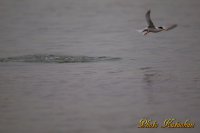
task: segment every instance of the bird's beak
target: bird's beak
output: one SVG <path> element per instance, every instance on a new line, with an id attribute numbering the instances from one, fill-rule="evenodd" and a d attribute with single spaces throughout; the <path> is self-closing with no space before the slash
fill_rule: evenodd
<path id="1" fill-rule="evenodd" d="M 163 31 L 167 31 L 167 29 L 165 28 L 163 28 Z"/>

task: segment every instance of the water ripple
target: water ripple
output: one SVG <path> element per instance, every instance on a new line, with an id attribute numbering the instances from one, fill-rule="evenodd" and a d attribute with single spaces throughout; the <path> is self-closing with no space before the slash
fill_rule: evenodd
<path id="1" fill-rule="evenodd" d="M 37 63 L 84 63 L 91 62 L 108 61 L 114 61 L 119 60 L 122 58 L 114 57 L 109 57 L 103 56 L 97 57 L 81 56 L 73 56 L 57 55 L 26 55 L 22 56 L 10 57 L 4 58 L 0 58 L 0 62 L 27 62 L 32 63 L 30 62 Z"/>

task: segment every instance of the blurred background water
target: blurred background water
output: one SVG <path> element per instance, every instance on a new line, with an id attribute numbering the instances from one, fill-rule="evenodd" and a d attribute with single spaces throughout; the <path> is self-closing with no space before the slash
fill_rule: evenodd
<path id="1" fill-rule="evenodd" d="M 5 133 L 95 133 L 100 133 L 167 132 L 199 132 L 200 88 L 200 40 L 199 36 L 200 32 L 200 1 L 196 0 L 168 0 L 166 1 L 154 0 L 39 0 L 0 0 L 0 100 L 0 132 Z M 188 119 L 196 123 L 195 129 L 142 129 L 136 127 L 140 119 L 145 118 L 156 120 L 161 124 L 165 119 L 173 117 L 182 122 Z M 152 12 L 151 16 L 156 25 L 175 24 L 179 24 L 176 29 L 166 32 L 144 36 L 135 31 L 146 26 L 145 13 L 149 8 Z"/>

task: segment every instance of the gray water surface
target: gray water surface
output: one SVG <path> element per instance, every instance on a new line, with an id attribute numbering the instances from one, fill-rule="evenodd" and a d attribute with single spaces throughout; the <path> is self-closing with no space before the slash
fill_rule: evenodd
<path id="1" fill-rule="evenodd" d="M 106 56 L 96 57 L 80 56 L 72 56 L 56 55 L 25 55 L 23 56 L 10 57 L 4 58 L 0 58 L 0 62 L 20 62 L 37 63 L 83 63 L 92 62 L 107 61 L 111 61 L 120 60 L 120 58 L 104 57 Z"/>
<path id="2" fill-rule="evenodd" d="M 180 132 L 184 133 L 188 132 L 195 133 L 199 132 L 200 101 L 200 16 L 200 2 L 197 0 L 168 0 L 164 1 L 158 0 L 0 0 L 0 47 L 0 133 L 130 133 L 137 132 L 141 133 Z M 195 128 L 191 129 L 145 129 L 137 128 L 139 120 L 143 118 L 147 118 L 156 120 L 161 124 L 166 118 L 175 118 L 179 121 L 189 120 L 196 123 Z M 152 18 L 156 25 L 174 24 L 178 24 L 178 27 L 170 31 L 156 34 L 150 34 L 146 36 L 139 34 L 136 30 L 146 27 L 145 14 L 148 9 L 151 9 L 152 14 Z"/>

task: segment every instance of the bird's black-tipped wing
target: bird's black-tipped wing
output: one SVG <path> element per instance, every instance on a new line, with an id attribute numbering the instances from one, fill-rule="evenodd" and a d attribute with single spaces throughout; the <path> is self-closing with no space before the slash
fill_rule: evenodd
<path id="1" fill-rule="evenodd" d="M 155 27 L 150 17 L 150 12 L 152 11 L 148 10 L 146 14 L 146 19 L 148 26 L 148 28 L 155 28 Z"/>

